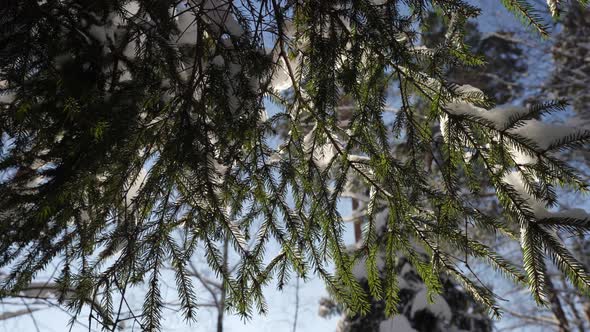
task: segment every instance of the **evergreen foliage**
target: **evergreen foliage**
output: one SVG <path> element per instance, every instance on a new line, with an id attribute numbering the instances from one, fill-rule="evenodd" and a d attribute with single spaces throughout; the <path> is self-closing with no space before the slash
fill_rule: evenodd
<path id="1" fill-rule="evenodd" d="M 414 251 L 411 258 L 397 252 L 395 256 L 387 255 L 387 244 L 383 239 L 387 237 L 387 222 L 389 211 L 385 209 L 376 214 L 376 235 L 380 245 L 379 250 L 368 259 L 375 260 L 375 265 L 368 263 L 367 258 L 359 259 L 353 268 L 353 273 L 367 293 L 371 294 L 369 311 L 364 315 L 348 311 L 346 307 L 328 298 L 321 298 L 319 314 L 324 317 L 340 314 L 341 318 L 336 328 L 337 332 L 424 332 L 457 331 L 487 332 L 492 331 L 492 321 L 485 311 L 485 307 L 474 300 L 470 293 L 448 274 L 442 273 L 437 278 L 438 288 L 436 292 L 428 291 L 422 276 L 429 275 L 423 270 L 428 257 L 417 243 L 411 244 Z M 395 300 L 395 307 L 391 307 L 391 301 L 381 295 L 381 290 L 373 288 L 391 284 L 394 290 L 391 294 Z M 473 251 L 488 254 L 486 246 L 474 245 Z M 351 252 L 364 245 L 362 238 L 356 245 L 349 248 Z M 370 283 L 371 278 L 376 280 L 376 287 Z M 464 235 L 456 240 L 460 243 L 464 241 Z"/>
<path id="2" fill-rule="evenodd" d="M 473 301 L 471 296 L 449 276 L 441 276 L 441 295 L 436 295 L 430 303 L 425 290 L 425 285 L 411 265 L 407 258 L 397 256 L 395 260 L 397 281 L 400 285 L 396 315 L 390 318 L 386 313 L 385 299 L 371 298 L 371 308 L 368 314 L 363 316 L 356 314 L 343 315 L 336 328 L 336 332 L 395 332 L 399 331 L 408 332 L 430 332 L 453 331 L 492 332 L 492 321 L 478 303 Z M 326 316 L 341 314 L 342 308 L 328 299 L 321 299 L 320 315 Z M 361 276 L 360 281 L 368 292 L 368 281 Z"/>
<path id="3" fill-rule="evenodd" d="M 587 230 L 586 218 L 553 216 L 544 208 L 555 202 L 555 187 L 564 185 L 583 192 L 587 187 L 572 168 L 557 158 L 553 152 L 585 145 L 590 137 L 590 132 L 550 127 L 532 118 L 563 109 L 562 102 L 550 102 L 527 109 L 495 109 L 480 90 L 446 80 L 446 69 L 455 66 L 481 66 L 483 62 L 464 42 L 466 20 L 478 16 L 479 9 L 461 0 L 225 1 L 221 0 L 163 1 L 82 0 L 12 1 L 0 8 L 0 124 L 2 153 L 0 163 L 0 268 L 11 269 L 0 288 L 0 296 L 10 296 L 27 286 L 50 262 L 60 259 L 61 267 L 57 282 L 69 307 L 77 314 L 87 304 L 106 329 L 116 324 L 111 296 L 141 283 L 149 284 L 141 317 L 142 330 L 159 330 L 163 302 L 160 290 L 163 265 L 173 265 L 185 319 L 194 319 L 195 295 L 184 266 L 192 255 L 203 255 L 227 287 L 228 307 L 243 315 L 267 310 L 261 289 L 275 278 L 280 288 L 292 274 L 321 276 L 338 302 L 361 315 L 371 308 L 367 292 L 351 272 L 357 260 L 365 258 L 370 269 L 368 288 L 372 296 L 385 299 L 388 314 L 394 314 L 398 298 L 393 257 L 403 251 L 433 295 L 442 290 L 439 272 L 445 271 L 496 315 L 493 292 L 472 279 L 453 255 L 456 248 L 488 262 L 515 280 L 523 280 L 519 269 L 467 235 L 464 225 L 470 223 L 516 236 L 509 225 L 479 211 L 471 201 L 478 187 L 462 185 L 490 181 L 509 221 L 519 225 L 527 281 L 535 298 L 544 304 L 544 254 L 548 255 L 576 286 L 587 291 L 590 278 L 550 229 L 557 227 Z M 360 179 L 369 189 L 367 240 L 354 256 L 343 248 L 343 222 L 336 206 L 352 177 Z M 433 8 L 448 26 L 443 42 L 431 48 L 419 47 L 422 26 Z M 227 237 L 242 261 L 233 272 L 224 268 L 220 246 Z M 375 272 L 378 242 L 385 244 L 387 276 L 383 285 Z M 374 213 L 384 205 L 390 212 L 383 238 L 376 239 Z M 401 105 L 391 121 L 386 109 L 388 88 L 398 91 Z M 537 22 L 524 1 L 503 1 L 532 22 Z M 346 125 L 339 121 L 341 99 L 351 99 Z M 433 125 L 440 125 L 443 139 L 435 154 Z M 275 240 L 283 250 L 271 258 L 265 248 Z M 407 153 L 398 156 L 392 146 L 403 140 Z M 416 254 L 413 242 L 426 250 L 428 259 Z M 277 104 L 279 111 L 267 109 L 267 99 Z M 428 114 L 416 110 L 426 102 Z M 284 138 L 276 149 L 273 139 Z"/>

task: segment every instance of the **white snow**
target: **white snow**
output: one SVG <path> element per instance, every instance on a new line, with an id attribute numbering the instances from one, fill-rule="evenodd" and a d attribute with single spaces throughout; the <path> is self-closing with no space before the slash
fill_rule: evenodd
<path id="1" fill-rule="evenodd" d="M 212 157 L 209 157 L 210 161 L 213 165 L 215 170 L 217 179 L 213 180 L 217 183 L 222 183 L 224 179 L 223 178 L 223 177 L 229 168 L 229 166 L 221 163 L 217 161 L 218 160 Z"/>
<path id="2" fill-rule="evenodd" d="M 302 57 L 301 53 L 296 53 L 294 57 L 290 56 L 287 58 L 279 55 L 277 51 L 272 54 L 275 62 L 274 73 L 271 82 L 271 87 L 279 92 L 289 89 L 293 86 L 293 81 L 290 75 L 289 67 L 294 75 L 298 74 Z M 287 39 L 291 39 L 295 34 L 295 25 L 290 21 L 286 21 L 284 24 L 285 34 Z M 303 38 L 299 38 L 296 44 L 296 48 L 302 52 L 308 49 L 309 45 L 309 40 Z M 338 69 L 342 64 L 342 61 L 338 61 L 336 65 Z M 272 51 L 266 50 L 270 53 Z"/>
<path id="3" fill-rule="evenodd" d="M 583 209 L 577 208 L 573 208 L 575 209 L 568 209 L 556 212 L 548 211 L 545 212 L 544 215 L 545 218 L 568 218 L 582 220 L 590 220 L 590 214 L 586 211 Z"/>
<path id="4" fill-rule="evenodd" d="M 127 43 L 124 48 L 122 53 L 128 60 L 132 60 L 136 58 L 136 50 L 133 44 L 131 43 Z"/>
<path id="5" fill-rule="evenodd" d="M 87 210 L 86 209 L 82 209 L 80 213 L 80 217 L 81 221 L 85 223 L 89 223 L 90 221 L 90 216 Z"/>
<path id="6" fill-rule="evenodd" d="M 4 91 L 0 91 L 0 104 L 4 103 L 9 104 L 13 102 L 16 98 L 16 93 L 12 91 L 10 92 Z M 9 85 L 8 81 L 4 80 L 0 80 L 0 90 L 8 89 Z"/>
<path id="7" fill-rule="evenodd" d="M 508 149 L 509 154 L 511 155 L 515 163 L 519 165 L 524 165 L 535 164 L 538 160 L 539 159 L 535 156 L 519 150 L 513 146 L 509 146 Z"/>
<path id="8" fill-rule="evenodd" d="M 352 273 L 357 280 L 369 279 L 368 278 L 368 276 L 366 266 L 366 258 L 362 257 L 362 258 L 358 259 L 355 263 L 352 270 Z"/>
<path id="9" fill-rule="evenodd" d="M 388 220 L 389 216 L 389 209 L 384 209 L 375 214 L 375 227 L 378 232 L 381 232 L 387 225 Z"/>
<path id="10" fill-rule="evenodd" d="M 465 85 L 461 85 L 456 91 L 463 95 L 473 93 L 479 94 L 483 94 L 483 92 L 479 89 L 473 86 L 468 84 L 463 84 Z"/>
<path id="11" fill-rule="evenodd" d="M 132 76 L 130 71 L 128 70 L 126 65 L 124 63 L 120 62 L 119 65 L 120 76 L 119 77 L 119 82 L 127 82 L 132 80 Z"/>
<path id="12" fill-rule="evenodd" d="M 450 321 L 452 317 L 452 313 L 448 304 L 445 299 L 441 296 L 437 294 L 433 296 L 433 303 L 428 303 L 427 294 L 427 289 L 423 288 L 416 294 L 413 300 L 411 311 L 412 318 L 416 312 L 426 309 L 434 315 L 446 321 Z"/>
<path id="13" fill-rule="evenodd" d="M 549 148 L 550 145 L 566 137 L 580 131 L 577 129 L 572 127 L 545 123 L 534 119 L 532 120 L 527 120 L 524 125 L 514 129 L 510 129 L 509 132 L 525 137 L 535 142 L 537 146 L 543 150 Z"/>
<path id="14" fill-rule="evenodd" d="M 29 189 L 33 189 L 38 187 L 47 181 L 46 177 L 39 175 L 37 175 L 30 181 L 26 184 L 25 183 L 25 188 Z"/>
<path id="15" fill-rule="evenodd" d="M 206 0 L 202 5 L 202 11 L 205 17 L 210 23 L 210 29 L 219 34 L 225 32 L 229 33 L 233 37 L 241 37 L 245 31 L 232 13 L 231 1 L 223 0 Z M 190 5 L 198 1 L 186 1 Z"/>
<path id="16" fill-rule="evenodd" d="M 93 24 L 88 28 L 88 33 L 95 39 L 103 44 L 107 42 L 107 34 L 105 30 L 104 26 L 101 26 Z"/>
<path id="17" fill-rule="evenodd" d="M 531 196 L 526 190 L 521 174 L 517 171 L 513 171 L 508 173 L 503 177 L 503 181 L 513 187 L 517 191 L 519 195 L 526 203 L 532 211 L 536 219 L 553 218 L 570 218 L 583 220 L 587 219 L 590 220 L 590 215 L 584 209 L 567 209 L 556 212 L 550 211 L 546 208 L 544 203 Z"/>
<path id="18" fill-rule="evenodd" d="M 47 298 L 58 297 L 60 293 L 56 285 L 50 282 L 43 283 L 39 282 L 34 282 L 29 284 L 25 289 L 19 292 L 21 296 L 32 298 Z"/>
<path id="19" fill-rule="evenodd" d="M 445 108 L 448 113 L 456 115 L 471 115 L 489 121 L 495 130 L 502 131 L 507 129 L 508 134 L 519 136 L 533 142 L 535 151 L 524 151 L 518 148 L 513 143 L 508 143 L 508 150 L 516 164 L 523 165 L 538 163 L 538 158 L 534 153 L 548 149 L 553 144 L 564 138 L 582 130 L 572 127 L 547 123 L 534 119 L 524 120 L 519 126 L 508 129 L 511 117 L 527 114 L 528 110 L 522 107 L 508 106 L 497 107 L 490 110 L 478 107 L 464 101 L 459 100 L 447 104 Z M 448 122 L 448 115 L 445 113 L 440 116 L 439 127 L 445 141 Z M 460 94 L 475 93 L 481 93 L 480 90 L 469 85 L 464 85 L 457 89 Z"/>
<path id="20" fill-rule="evenodd" d="M 125 5 L 124 4 L 123 10 L 125 13 L 125 17 L 128 18 L 134 16 L 139 12 L 139 7 L 140 9 L 139 3 L 136 1 L 130 1 L 130 2 Z"/>
<path id="21" fill-rule="evenodd" d="M 315 125 L 314 128 L 304 137 L 304 141 L 303 143 L 306 153 L 312 154 L 313 159 L 320 170 L 325 170 L 334 157 L 337 155 L 337 150 L 333 143 L 327 138 L 325 139 L 325 143 L 321 144 L 316 141 L 314 145 L 315 132 L 317 128 Z M 331 133 L 331 137 L 336 141 L 336 144 L 339 144 L 339 148 L 342 148 L 342 143 L 336 134 Z"/>
<path id="22" fill-rule="evenodd" d="M 102 50 L 104 54 L 108 53 L 110 50 L 109 46 L 115 46 L 119 48 L 123 46 L 121 43 L 124 39 L 126 32 L 126 16 L 124 17 L 116 12 L 110 12 L 105 22 L 101 22 L 102 20 L 94 14 L 96 20 L 102 23 L 91 24 L 87 29 L 87 33 L 98 42 L 103 45 Z M 124 45 L 124 54 L 130 58 L 134 58 L 134 53 L 131 57 L 131 50 L 126 50 L 130 45 Z M 128 8 L 134 9 L 132 5 Z"/>
<path id="23" fill-rule="evenodd" d="M 195 44 L 197 40 L 197 33 L 198 31 L 196 22 L 196 18 L 193 12 L 190 8 L 187 3 L 181 2 L 177 7 L 178 12 L 180 12 L 177 18 L 177 26 L 179 30 L 180 35 L 177 41 L 176 40 L 177 44 Z"/>
<path id="24" fill-rule="evenodd" d="M 271 83 L 272 88 L 280 92 L 288 89 L 292 87 L 293 83 L 291 78 L 288 72 L 288 69 L 283 58 L 281 58 L 275 67 L 275 71 L 272 78 Z M 292 66 L 295 62 L 291 62 L 290 65 Z"/>
<path id="25" fill-rule="evenodd" d="M 219 67 L 223 67 L 225 63 L 224 58 L 220 55 L 216 55 L 212 60 L 212 64 Z"/>
<path id="26" fill-rule="evenodd" d="M 41 159 L 37 158 L 33 160 L 33 161 L 29 167 L 30 169 L 35 170 L 36 170 L 42 167 L 47 163 Z"/>
<path id="27" fill-rule="evenodd" d="M 367 261 L 366 257 L 360 257 L 355 263 L 353 267 L 352 272 L 356 279 L 359 280 L 368 279 L 367 266 Z M 376 255 L 376 264 L 378 270 L 383 270 L 385 267 L 385 258 L 381 252 Z"/>
<path id="28" fill-rule="evenodd" d="M 526 189 L 521 173 L 517 171 L 513 171 L 505 174 L 502 180 L 506 183 L 513 187 L 519 194 L 521 198 L 525 201 L 535 215 L 540 215 L 544 214 L 547 210 L 542 202 L 536 199 L 529 194 Z"/>
<path id="29" fill-rule="evenodd" d="M 393 317 L 388 319 L 381 322 L 379 326 L 379 332 L 417 332 L 412 327 L 410 323 L 407 318 L 403 315 L 396 315 Z"/>
<path id="30" fill-rule="evenodd" d="M 125 203 L 128 207 L 132 207 L 133 201 L 138 195 L 145 181 L 148 174 L 148 170 L 144 168 L 142 168 L 136 177 L 127 190 L 127 191 L 125 199 Z"/>
<path id="31" fill-rule="evenodd" d="M 351 154 L 348 155 L 348 160 L 352 162 L 370 162 L 371 158 L 367 156 Z"/>
<path id="32" fill-rule="evenodd" d="M 4 103 L 9 104 L 13 102 L 16 98 L 16 93 L 12 92 L 8 92 L 8 93 L 5 92 L 0 94 L 0 103 Z"/>
<path id="33" fill-rule="evenodd" d="M 66 132 L 62 130 L 55 136 L 54 141 L 56 143 L 60 143 L 63 138 L 65 133 Z"/>
<path id="34" fill-rule="evenodd" d="M 267 121 L 269 117 L 268 114 L 267 110 L 264 108 L 260 110 L 260 116 L 259 123 L 263 123 Z"/>
<path id="35" fill-rule="evenodd" d="M 397 281 L 397 283 L 400 290 L 403 289 L 410 289 L 410 286 L 406 279 L 398 275 L 397 277 L 396 275 Z"/>
<path id="36" fill-rule="evenodd" d="M 534 119 L 524 120 L 522 125 L 515 128 L 508 129 L 508 133 L 519 135 L 532 141 L 541 149 L 546 149 L 555 142 L 579 131 L 578 129 L 572 127 L 547 123 Z M 505 130 L 511 117 L 520 114 L 524 114 L 528 111 L 526 108 L 510 106 L 498 107 L 488 110 L 470 104 L 465 102 L 454 102 L 447 104 L 446 108 L 449 113 L 457 115 L 472 115 L 484 119 L 493 123 L 495 129 L 500 130 Z M 441 118 L 441 132 L 445 131 L 447 118 L 445 114 L 445 119 Z M 530 162 L 531 158 L 519 156 L 517 158 L 524 158 L 525 163 Z"/>
<path id="37" fill-rule="evenodd" d="M 412 267 L 409 263 L 405 263 L 402 267 L 401 271 L 400 272 L 400 276 L 405 276 L 405 274 L 412 271 Z"/>
<path id="38" fill-rule="evenodd" d="M 445 108 L 448 112 L 455 115 L 473 115 L 484 119 L 493 123 L 495 128 L 498 130 L 504 130 L 508 122 L 511 117 L 520 113 L 526 113 L 527 109 L 522 107 L 506 106 L 497 107 L 490 110 L 475 106 L 466 102 L 457 101 L 447 104 Z M 470 88 L 464 88 L 465 91 L 472 92 Z"/>

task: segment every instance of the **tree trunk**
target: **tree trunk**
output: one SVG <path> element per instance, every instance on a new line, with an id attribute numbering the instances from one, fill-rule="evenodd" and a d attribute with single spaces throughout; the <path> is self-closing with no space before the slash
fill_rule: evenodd
<path id="1" fill-rule="evenodd" d="M 221 282 L 221 291 L 218 310 L 217 323 L 217 332 L 223 332 L 223 324 L 225 308 L 226 292 L 225 282 Z M 227 236 L 224 240 L 223 253 L 223 268 L 227 274 L 228 272 L 228 244 L 229 242 Z"/>
<path id="2" fill-rule="evenodd" d="M 557 294 L 550 277 L 546 273 L 546 278 L 547 292 L 548 292 L 551 311 L 558 322 L 559 328 L 559 332 L 569 332 L 569 327 L 568 320 L 563 309 L 561 302 Z"/>
<path id="3" fill-rule="evenodd" d="M 358 219 L 354 221 L 354 231 L 355 243 L 359 242 L 361 239 L 362 232 L 361 227 L 361 218 L 356 218 Z M 352 212 L 353 214 L 358 211 L 357 210 L 359 205 L 357 200 L 353 198 L 352 201 Z"/>

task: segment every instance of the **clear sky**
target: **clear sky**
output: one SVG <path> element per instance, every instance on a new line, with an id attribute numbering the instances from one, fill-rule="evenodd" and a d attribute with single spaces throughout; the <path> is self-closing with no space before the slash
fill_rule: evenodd
<path id="1" fill-rule="evenodd" d="M 227 314 L 224 323 L 224 332 L 263 332 L 292 331 L 295 311 L 296 287 L 295 279 L 292 278 L 284 288 L 282 292 L 276 291 L 276 283 L 264 290 L 268 304 L 268 314 L 262 316 L 254 314 L 251 320 L 245 322 L 235 315 Z M 318 278 L 313 276 L 306 283 L 301 281 L 299 290 L 300 302 L 297 323 L 297 332 L 334 331 L 338 318 L 326 319 L 322 318 L 318 315 L 319 303 L 320 298 L 327 295 L 323 282 Z M 39 307 L 44 309 L 22 317 L 0 321 L 0 332 L 22 332 L 37 331 L 36 325 L 41 332 L 58 332 L 67 331 L 66 326 L 70 318 L 69 314 L 57 308 L 49 308 L 45 305 L 38 306 L 32 305 L 31 308 Z M 163 332 L 206 332 L 215 331 L 216 323 L 216 311 L 209 308 L 201 308 L 198 312 L 198 321 L 190 327 L 183 321 L 179 313 L 175 313 L 169 310 L 164 312 Z M 141 313 L 142 297 L 143 292 L 129 292 L 128 300 L 137 315 Z M 163 280 L 168 286 L 163 287 L 162 292 L 164 298 L 174 296 L 174 279 L 171 275 Z M 76 332 L 88 331 L 88 314 L 83 312 L 79 319 L 82 324 L 75 324 L 71 331 Z M 0 313 L 24 309 L 21 301 L 16 300 L 9 302 L 17 305 L 0 304 Z M 343 216 L 349 215 L 351 210 L 349 200 L 343 200 L 339 207 Z M 354 242 L 352 227 L 347 227 L 345 238 L 348 244 Z M 207 301 L 207 295 L 202 288 L 196 293 L 199 300 Z M 278 246 L 272 245 L 268 252 L 278 251 Z M 131 328 L 131 320 L 126 326 Z"/>
<path id="2" fill-rule="evenodd" d="M 276 292 L 274 284 L 266 290 L 269 312 L 264 316 L 255 315 L 251 320 L 244 322 L 238 317 L 228 314 L 225 320 L 224 332 L 259 332 L 292 331 L 295 308 L 295 279 L 288 284 L 282 292 Z M 318 302 L 322 296 L 327 296 L 322 280 L 312 277 L 307 283 L 300 282 L 300 304 L 297 325 L 297 332 L 334 331 L 338 318 L 324 319 L 318 316 Z M 66 325 L 70 318 L 68 314 L 57 308 L 38 310 L 31 315 L 23 316 L 19 318 L 0 321 L 0 332 L 19 332 L 38 331 L 59 332 L 66 331 Z M 484 0 L 482 1 L 471 1 L 483 9 L 483 16 L 477 21 L 482 32 L 513 28 L 519 24 L 502 7 L 499 0 Z M 198 315 L 198 323 L 190 327 L 185 324 L 179 314 L 175 314 L 170 311 L 165 312 L 164 317 L 163 330 L 167 332 L 202 331 L 214 331 L 215 327 L 216 312 L 202 307 Z M 9 311 L 23 309 L 22 303 L 17 300 L 9 302 L 16 305 L 0 303 L 0 314 Z M 135 307 L 137 313 L 141 312 L 141 307 L 143 300 L 140 295 L 130 294 L 129 302 Z M 342 215 L 347 216 L 350 212 L 350 203 L 346 200 L 339 205 Z M 354 243 L 351 227 L 348 227 L 345 240 L 349 243 Z M 87 327 L 76 324 L 71 331 L 88 331 Z M 87 315 L 80 316 L 83 324 L 88 324 Z M 173 280 L 169 280 L 171 285 L 175 284 Z M 201 298 L 203 294 L 196 294 Z M 268 251 L 274 251 L 276 247 Z"/>

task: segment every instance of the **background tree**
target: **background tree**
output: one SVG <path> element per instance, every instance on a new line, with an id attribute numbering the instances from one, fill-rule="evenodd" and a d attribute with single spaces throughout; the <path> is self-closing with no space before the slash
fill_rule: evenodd
<path id="1" fill-rule="evenodd" d="M 371 309 L 368 315 L 360 316 L 355 314 L 343 315 L 338 327 L 338 331 L 454 331 L 458 330 L 473 331 L 492 331 L 492 322 L 475 300 L 452 279 L 442 274 L 443 286 L 440 296 L 431 304 L 427 302 L 424 282 L 415 271 L 410 260 L 399 254 L 396 258 L 396 270 L 400 286 L 399 299 L 397 311 L 398 315 L 389 320 L 385 313 L 385 305 L 383 300 L 371 298 Z M 516 94 L 521 92 L 523 87 L 518 81 L 518 76 L 526 72 L 526 63 L 520 45 L 506 37 L 509 33 L 500 31 L 482 35 L 474 22 L 467 22 L 465 29 L 465 41 L 474 52 L 485 59 L 486 65 L 478 70 L 472 70 L 461 68 L 449 68 L 446 73 L 449 80 L 458 84 L 470 83 L 481 87 L 484 92 L 500 104 L 506 103 Z M 429 17 L 427 27 L 419 35 L 424 47 L 434 47 L 444 41 L 447 31 L 445 23 L 433 12 Z M 367 200 L 362 200 L 364 189 L 356 188 L 357 194 L 353 195 L 353 214 L 357 216 L 366 215 Z M 338 305 L 329 299 L 322 299 L 320 312 L 324 317 L 342 313 Z M 368 292 L 367 272 L 362 263 L 357 265 L 354 270 Z M 480 195 L 481 208 L 484 209 L 493 188 L 487 188 L 483 185 Z M 399 145 L 393 147 L 397 156 L 407 154 L 405 142 L 401 141 Z M 356 221 L 357 247 L 363 245 L 360 233 L 360 226 L 363 222 Z M 433 157 L 427 153 L 423 157 L 431 163 L 426 166 L 432 171 L 437 171 L 437 167 L 432 167 Z M 378 230 L 378 236 L 383 237 L 385 221 L 381 220 L 378 224 L 384 228 Z M 383 210 L 379 216 L 387 219 L 387 210 Z M 393 96 L 390 103 L 395 103 L 397 96 Z M 434 127 L 432 131 L 439 134 L 438 128 Z M 471 262 L 474 266 L 480 263 Z M 440 156 L 441 151 L 435 153 Z"/>
<path id="2" fill-rule="evenodd" d="M 534 97 L 538 99 L 550 94 L 563 98 L 570 103 L 572 116 L 565 120 L 558 118 L 554 121 L 560 121 L 579 128 L 588 128 L 586 102 L 587 96 L 580 88 L 585 80 L 584 69 L 584 62 L 587 52 L 585 45 L 586 35 L 584 31 L 588 30 L 588 23 L 585 19 L 588 9 L 574 2 L 564 9 L 561 19 L 557 21 L 556 27 L 560 32 L 545 43 L 528 43 L 520 36 L 513 40 L 522 45 L 530 53 L 531 48 L 537 54 L 541 54 L 547 59 L 553 58 L 552 66 L 542 79 L 543 84 L 535 86 L 539 81 L 527 83 L 534 86 L 525 88 L 538 91 Z M 546 308 L 537 308 L 522 298 L 517 289 L 508 292 L 506 296 L 513 299 L 511 302 L 520 303 L 520 306 L 512 306 L 507 312 L 510 323 L 506 324 L 508 328 L 520 327 L 558 331 L 584 331 L 588 329 L 588 299 L 587 294 L 575 291 L 571 284 L 553 269 L 548 269 L 547 276 L 551 305 Z M 587 237 L 582 234 L 573 235 L 559 234 L 560 238 L 570 244 L 573 253 L 587 269 L 589 265 L 586 259 L 588 243 Z M 562 155 L 575 164 L 584 177 L 588 178 L 588 155 L 582 151 L 564 151 Z M 566 209 L 577 202 L 583 204 L 584 200 L 572 195 L 568 195 L 560 200 L 557 209 Z"/>
<path id="3" fill-rule="evenodd" d="M 266 310 L 261 288 L 275 276 L 282 286 L 291 271 L 304 278 L 311 270 L 323 278 L 335 299 L 353 311 L 366 314 L 371 302 L 351 270 L 358 260 L 367 259 L 369 294 L 385 298 L 387 315 L 396 312 L 398 287 L 393 258 L 399 250 L 409 256 L 433 295 L 442 289 L 439 272 L 450 274 L 491 312 L 498 313 L 491 291 L 468 277 L 454 254 L 457 250 L 483 259 L 516 280 L 523 280 L 518 268 L 463 232 L 466 220 L 482 228 L 502 230 L 510 236 L 519 235 L 529 287 L 538 303 L 546 302 L 543 249 L 578 288 L 586 289 L 590 279 L 579 263 L 551 232 L 553 228 L 586 231 L 587 216 L 549 213 L 544 206 L 554 203 L 556 184 L 584 191 L 585 183 L 552 152 L 582 145 L 590 133 L 545 125 L 530 119 L 561 108 L 559 102 L 506 112 L 484 110 L 491 104 L 479 90 L 449 83 L 446 67 L 481 64 L 481 59 L 471 54 L 463 41 L 466 18 L 478 16 L 478 9 L 460 1 L 300 1 L 183 1 L 173 4 L 149 1 L 81 1 L 11 2 L 2 9 L 2 43 L 0 71 L 4 97 L 1 121 L 3 154 L 0 169 L 7 173 L 0 187 L 0 267 L 11 269 L 1 285 L 3 297 L 26 289 L 36 274 L 57 258 L 63 258 L 56 282 L 75 314 L 89 304 L 92 317 L 106 328 L 114 328 L 113 294 L 147 284 L 140 325 L 143 330 L 159 330 L 163 300 L 160 290 L 162 271 L 167 264 L 173 266 L 184 317 L 191 320 L 197 305 L 186 265 L 200 244 L 211 268 L 221 276 L 227 293 L 227 307 L 243 315 Z M 368 215 L 368 234 L 362 248 L 353 254 L 343 251 L 342 220 L 336 206 L 350 176 L 359 177 L 370 190 L 368 207 L 386 206 L 393 216 L 387 221 L 385 279 L 377 278 L 374 209 Z M 519 234 L 472 206 L 473 195 L 462 190 L 460 179 L 473 185 L 485 179 L 494 186 L 507 218 L 519 225 Z M 432 50 L 413 47 L 431 5 L 450 25 L 443 42 Z M 391 127 L 385 124 L 384 91 L 396 85 L 402 102 Z M 224 267 L 221 247 L 228 238 L 241 261 L 232 274 Z M 344 129 L 336 120 L 338 103 L 344 95 L 352 99 L 351 119 Z M 505 3 L 544 32 L 544 28 L 522 1 Z M 442 135 L 439 157 L 434 153 L 432 125 L 439 121 Z M 283 108 L 267 119 L 263 102 L 268 95 Z M 283 250 L 274 257 L 265 257 L 265 248 L 270 240 L 277 241 Z M 269 142 L 279 127 L 289 133 L 276 150 Z M 430 153 L 440 172 L 427 174 L 424 153 Z M 408 152 L 404 158 L 395 154 L 390 146 L 403 139 Z M 425 256 L 416 255 L 413 240 L 427 250 Z M 426 101 L 427 117 L 416 111 L 419 97 L 421 110 Z M 537 135 L 542 130 L 553 132 L 549 140 Z"/>

